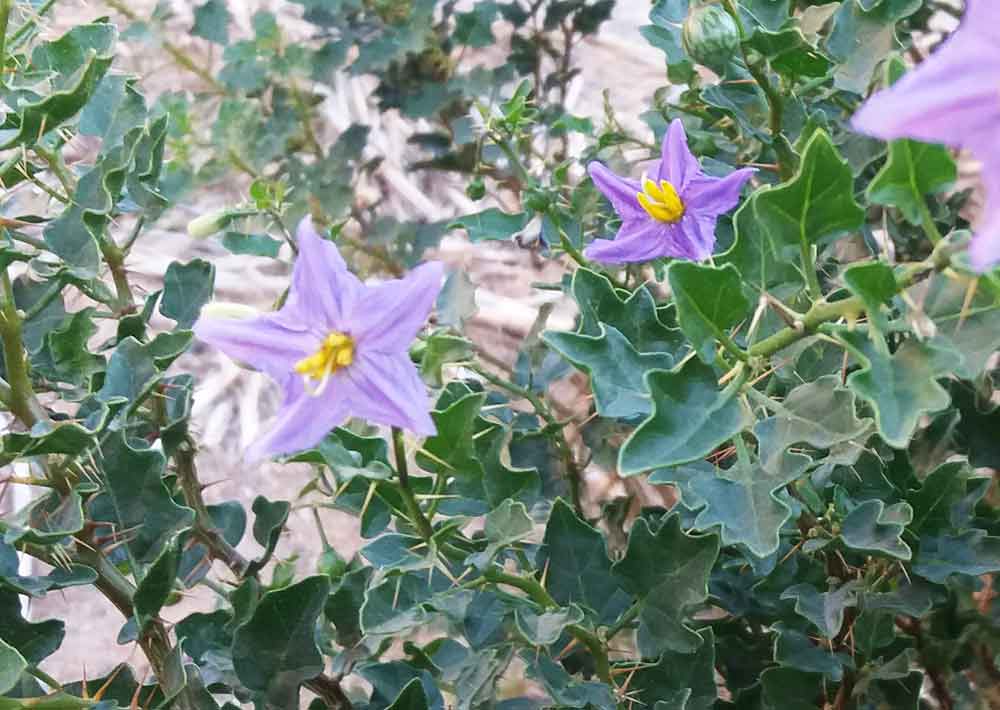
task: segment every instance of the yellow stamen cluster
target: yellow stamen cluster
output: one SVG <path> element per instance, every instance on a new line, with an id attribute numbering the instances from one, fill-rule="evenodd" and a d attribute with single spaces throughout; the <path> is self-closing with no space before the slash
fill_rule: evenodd
<path id="1" fill-rule="evenodd" d="M 661 180 L 658 184 L 649 178 L 644 176 L 643 185 L 643 192 L 637 194 L 637 198 L 640 204 L 647 213 L 656 220 L 667 223 L 674 223 L 680 220 L 685 212 L 685 207 L 675 188 L 669 181 Z"/>
<path id="2" fill-rule="evenodd" d="M 308 380 L 314 380 L 320 383 L 318 390 L 312 394 L 319 394 L 331 375 L 337 371 L 351 365 L 354 359 L 354 341 L 349 335 L 335 331 L 329 334 L 321 343 L 319 348 L 316 352 L 301 360 L 295 365 L 295 371 Z"/>

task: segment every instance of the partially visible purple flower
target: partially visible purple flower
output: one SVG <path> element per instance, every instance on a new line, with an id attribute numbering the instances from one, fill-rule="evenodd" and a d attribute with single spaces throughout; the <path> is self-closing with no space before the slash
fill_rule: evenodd
<path id="1" fill-rule="evenodd" d="M 969 251 L 975 266 L 982 269 L 1000 261 L 1000 153 L 1000 10 L 1000 3 L 995 0 L 967 0 L 965 16 L 958 30 L 933 54 L 893 85 L 870 98 L 855 115 L 852 122 L 856 130 L 887 140 L 906 138 L 968 149 L 983 163 L 988 196 L 987 214 Z"/>
<path id="2" fill-rule="evenodd" d="M 662 144 L 662 158 L 644 178 L 642 183 L 616 175 L 601 163 L 591 162 L 588 171 L 594 183 L 608 199 L 622 219 L 622 224 L 614 240 L 595 240 L 583 251 L 586 257 L 599 262 L 615 264 L 648 261 L 664 257 L 701 261 L 712 255 L 715 244 L 715 229 L 718 216 L 734 208 L 739 201 L 742 187 L 755 171 L 751 168 L 740 169 L 723 178 L 714 178 L 703 173 L 697 160 L 689 150 L 683 124 L 676 118 L 669 127 Z"/>
<path id="3" fill-rule="evenodd" d="M 234 359 L 268 374 L 284 388 L 285 396 L 273 428 L 247 451 L 247 459 L 257 460 L 269 455 L 288 454 L 312 447 L 330 431 L 352 416 L 409 430 L 422 436 L 435 434 L 427 392 L 408 354 L 409 346 L 425 322 L 441 288 L 443 266 L 437 262 L 423 263 L 404 278 L 368 287 L 349 272 L 335 245 L 319 236 L 308 217 L 299 225 L 296 237 L 299 250 L 286 303 L 279 311 L 249 319 L 218 319 L 202 317 L 193 328 L 200 339 L 215 346 Z"/>

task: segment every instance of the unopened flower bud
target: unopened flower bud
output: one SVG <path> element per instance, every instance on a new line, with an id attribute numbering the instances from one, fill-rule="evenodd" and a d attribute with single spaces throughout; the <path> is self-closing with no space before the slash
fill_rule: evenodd
<path id="1" fill-rule="evenodd" d="M 204 305 L 200 314 L 201 318 L 217 320 L 248 320 L 257 317 L 261 315 L 260 311 L 250 306 L 243 304 L 231 302 L 217 301 L 213 301 Z"/>
<path id="2" fill-rule="evenodd" d="M 724 67 L 732 56 L 739 50 L 741 39 L 739 29 L 734 20 L 727 11 L 718 5 L 692 6 L 684 23 L 682 33 L 682 42 L 687 53 L 694 61 L 714 69 Z"/>
<path id="3" fill-rule="evenodd" d="M 203 239 L 211 236 L 223 230 L 233 220 L 233 216 L 229 211 L 225 210 L 200 216 L 188 223 L 187 229 L 189 236 L 195 239 Z"/>

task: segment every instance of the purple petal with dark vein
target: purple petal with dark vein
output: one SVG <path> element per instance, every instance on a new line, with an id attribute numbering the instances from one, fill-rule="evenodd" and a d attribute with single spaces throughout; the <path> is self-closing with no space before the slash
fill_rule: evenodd
<path id="1" fill-rule="evenodd" d="M 690 151 L 684 127 L 680 119 L 673 119 L 664 137 L 661 149 L 661 160 L 657 173 L 657 180 L 668 180 L 679 193 L 684 191 L 690 181 L 701 175 L 701 169 L 697 159 Z"/>
<path id="2" fill-rule="evenodd" d="M 414 365 L 405 353 L 389 354 L 367 352 L 360 354 L 354 365 L 343 371 L 349 376 L 354 392 L 351 397 L 350 408 L 352 415 L 375 423 L 402 428 L 422 436 L 430 436 L 436 433 L 436 428 L 429 413 L 430 401 L 425 387 Z"/>
<path id="3" fill-rule="evenodd" d="M 384 352 L 405 352 L 425 323 L 441 289 L 444 267 L 440 262 L 429 262 L 416 267 L 405 278 L 392 280 L 373 286 L 366 286 L 357 299 L 354 310 L 345 327 L 354 337 L 359 349 Z"/>
<path id="4" fill-rule="evenodd" d="M 217 348 L 233 359 L 262 371 L 280 382 L 293 370 L 295 363 L 315 351 L 319 343 L 319 337 L 308 331 L 291 329 L 284 324 L 278 314 L 270 314 L 247 320 L 200 318 L 194 326 L 195 335 L 203 341 Z"/>
<path id="5" fill-rule="evenodd" d="M 1000 45 L 961 30 L 940 49 L 891 87 L 877 94 L 867 101 L 851 120 L 856 130 L 888 140 L 907 138 L 959 147 L 980 145 L 990 140 L 1000 124 L 1000 91 L 997 80 L 1000 69 Z"/>
<path id="6" fill-rule="evenodd" d="M 294 379 L 286 384 L 286 399 L 275 418 L 275 424 L 263 437 L 248 448 L 245 457 L 248 462 L 255 462 L 270 456 L 285 455 L 311 448 L 317 444 L 332 430 L 344 422 L 349 417 L 348 400 L 344 395 L 342 385 L 347 381 L 343 371 L 332 376 L 319 396 L 314 397 L 307 394 L 300 379 Z"/>
<path id="7" fill-rule="evenodd" d="M 604 165 L 598 162 L 591 162 L 588 166 L 588 172 L 595 185 L 610 202 L 619 215 L 624 219 L 643 215 L 646 213 L 638 202 L 637 195 L 643 190 L 638 182 L 618 176 Z"/>
<path id="8" fill-rule="evenodd" d="M 739 202 L 743 185 L 749 180 L 756 171 L 752 168 L 745 168 L 734 171 L 722 179 L 710 178 L 705 178 L 693 181 L 689 184 L 682 198 L 688 211 L 698 214 L 705 214 L 718 215 L 727 212 L 735 207 Z"/>
<path id="9" fill-rule="evenodd" d="M 300 222 L 296 236 L 299 253 L 295 262 L 288 300 L 290 307 L 299 313 L 312 327 L 326 331 L 343 329 L 343 324 L 352 312 L 358 293 L 362 287 L 361 282 L 349 271 L 336 246 L 323 238 L 317 233 L 310 218 L 306 217 Z"/>
<path id="10" fill-rule="evenodd" d="M 666 255 L 667 242 L 665 237 L 669 226 L 648 218 L 642 218 L 624 221 L 614 241 L 599 239 L 592 242 L 584 249 L 584 257 L 605 264 L 619 264 L 651 261 Z"/>

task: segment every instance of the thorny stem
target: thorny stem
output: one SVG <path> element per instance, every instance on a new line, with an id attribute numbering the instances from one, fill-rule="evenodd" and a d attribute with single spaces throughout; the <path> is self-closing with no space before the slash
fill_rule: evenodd
<path id="1" fill-rule="evenodd" d="M 186 504 L 195 512 L 194 534 L 207 548 L 211 557 L 223 562 L 241 580 L 246 574 L 249 564 L 245 557 L 226 541 L 213 522 L 202 494 L 202 487 L 197 474 L 194 443 L 189 437 L 178 448 L 175 454 L 177 480 L 183 494 Z"/>
<path id="2" fill-rule="evenodd" d="M 2 342 L 9 386 L 9 404 L 11 412 L 28 428 L 47 416 L 35 395 L 30 378 L 27 359 L 22 340 L 22 319 L 15 302 L 9 273 L 5 270 L 0 273 L 0 338 Z"/>
<path id="3" fill-rule="evenodd" d="M 113 307 L 121 314 L 127 313 L 134 305 L 134 299 L 128 279 L 124 261 L 125 254 L 121 248 L 111 242 L 109 238 L 100 239 L 100 248 L 105 261 L 109 268 L 115 288 L 116 295 Z"/>
<path id="4" fill-rule="evenodd" d="M 63 161 L 61 154 L 51 150 L 37 143 L 32 149 L 48 166 L 53 175 L 58 179 L 66 195 L 70 196 L 74 194 L 76 181 L 74 176 L 70 172 Z"/>
<path id="5" fill-rule="evenodd" d="M 531 600 L 544 609 L 559 608 L 559 604 L 536 579 L 507 573 L 496 568 L 492 568 L 483 573 L 487 581 L 513 587 L 526 593 Z M 614 686 L 610 667 L 610 663 L 605 645 L 595 633 L 579 625 L 574 624 L 567 627 L 567 631 L 590 651 L 595 663 L 595 673 L 601 680 L 609 685 Z"/>
<path id="6" fill-rule="evenodd" d="M 411 521 L 425 541 L 430 542 L 434 535 L 433 527 L 420 507 L 409 484 L 408 467 L 403 431 L 397 427 L 392 427 L 392 437 L 396 468 L 399 480 L 399 491 Z"/>
<path id="7" fill-rule="evenodd" d="M 814 304 L 804 316 L 799 327 L 788 327 L 761 341 L 749 349 L 750 357 L 766 358 L 785 348 L 803 338 L 816 332 L 820 325 L 865 312 L 865 304 L 858 296 L 834 302 L 821 301 Z M 912 285 L 925 274 L 943 270 L 950 264 L 950 248 L 938 248 L 927 260 L 910 265 L 897 280 L 896 293 L 901 292 Z"/>
<path id="8" fill-rule="evenodd" d="M 773 147 L 778 158 L 779 173 L 782 179 L 788 179 L 792 177 L 797 160 L 795 156 L 783 134 L 784 99 L 768 78 L 766 70 L 762 64 L 750 61 L 745 49 L 741 49 L 745 63 L 751 75 L 763 92 L 769 105 L 769 127 L 772 138 Z M 746 38 L 746 31 L 734 0 L 723 0 L 723 4 L 727 12 L 731 15 L 739 30 L 741 41 Z"/>
<path id="9" fill-rule="evenodd" d="M 195 444 L 189 439 L 178 448 L 175 458 L 177 476 L 186 503 L 195 513 L 194 534 L 208 548 L 210 556 L 226 565 L 235 576 L 242 578 L 246 574 L 249 564 L 245 557 L 229 544 L 219 532 L 212 521 L 203 498 L 195 464 Z M 350 710 L 352 704 L 336 680 L 322 673 L 302 684 L 323 700 L 327 706 L 333 710 Z"/>
<path id="10" fill-rule="evenodd" d="M 562 425 L 555 417 L 542 398 L 529 390 L 496 375 L 476 365 L 469 367 L 488 382 L 528 402 L 537 414 L 545 422 L 546 426 L 542 433 L 550 439 L 562 457 L 567 480 L 570 486 L 575 508 L 579 514 L 584 515 L 580 487 L 580 470 L 568 440 L 565 436 Z"/>

